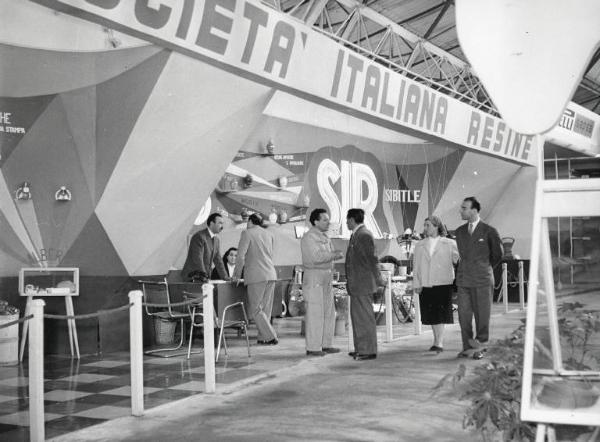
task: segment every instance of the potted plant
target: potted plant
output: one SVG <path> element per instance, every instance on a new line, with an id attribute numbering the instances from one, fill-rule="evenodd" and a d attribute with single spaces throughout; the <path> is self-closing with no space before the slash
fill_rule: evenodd
<path id="1" fill-rule="evenodd" d="M 572 371 L 591 371 L 598 372 L 600 368 L 600 350 L 590 345 L 596 333 L 600 333 L 600 312 L 586 309 L 583 304 L 576 302 L 565 302 L 558 307 L 558 323 L 564 369 Z M 549 407 L 570 409 L 590 407 L 595 404 L 600 396 L 600 391 L 588 377 L 575 377 L 549 376 L 542 378 L 537 399 L 540 403 Z"/>
<path id="2" fill-rule="evenodd" d="M 460 399 L 470 401 L 463 420 L 463 428 L 475 430 L 480 433 L 484 441 L 499 440 L 507 441 L 535 440 L 535 424 L 520 420 L 520 403 L 522 387 L 525 323 L 523 319 L 521 324 L 509 337 L 497 341 L 489 347 L 486 362 L 477 366 L 468 374 L 465 364 L 460 364 L 458 370 L 443 377 L 433 389 L 434 394 L 458 394 Z M 564 365 L 567 370 L 598 370 L 599 354 L 590 344 L 600 331 L 600 313 L 596 311 L 586 310 L 581 303 L 563 303 L 558 310 L 559 318 L 559 331 L 565 356 Z M 547 377 L 537 399 L 541 402 L 561 407 L 588 406 L 597 400 L 597 388 L 590 386 L 591 382 L 573 378 Z M 557 426 L 558 433 L 571 432 L 566 439 L 574 440 L 578 433 L 584 433 L 589 430 L 585 427 Z M 540 346 L 549 346 L 549 337 L 538 338 L 536 344 L 539 351 Z M 547 350 L 539 353 L 550 356 L 551 352 Z"/>

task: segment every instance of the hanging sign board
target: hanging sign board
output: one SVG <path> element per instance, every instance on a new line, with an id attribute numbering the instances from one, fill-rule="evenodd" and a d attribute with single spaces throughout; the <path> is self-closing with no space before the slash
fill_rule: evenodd
<path id="1" fill-rule="evenodd" d="M 48 7 L 99 23 L 157 44 L 310 100 L 354 114 L 392 129 L 447 142 L 468 149 L 523 164 L 534 165 L 535 137 L 516 133 L 502 120 L 413 80 L 349 49 L 288 16 L 253 0 L 185 0 L 177 2 L 109 0 L 32 0 Z"/>

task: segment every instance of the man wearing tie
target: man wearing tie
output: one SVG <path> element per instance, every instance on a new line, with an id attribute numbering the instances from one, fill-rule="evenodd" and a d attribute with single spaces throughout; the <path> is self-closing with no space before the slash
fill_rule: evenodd
<path id="1" fill-rule="evenodd" d="M 479 213 L 482 207 L 475 197 L 468 197 L 463 200 L 460 210 L 461 219 L 469 222 L 456 229 L 456 240 L 460 257 L 457 270 L 456 280 L 458 295 L 458 314 L 461 331 L 462 347 L 459 357 L 468 357 L 473 348 L 473 359 L 481 359 L 485 350 L 485 345 L 489 339 L 489 326 L 494 283 L 493 268 L 500 263 L 503 253 L 502 242 L 496 229 L 480 220 Z M 472 323 L 473 316 L 475 320 L 476 331 L 474 336 Z"/>
<path id="2" fill-rule="evenodd" d="M 200 231 L 193 235 L 190 242 L 187 257 L 181 275 L 184 281 L 197 282 L 205 283 L 210 279 L 211 271 L 214 266 L 220 278 L 226 280 L 230 279 L 227 275 L 224 265 L 219 253 L 220 247 L 220 243 L 217 234 L 223 230 L 224 222 L 222 216 L 218 213 L 212 213 L 207 220 L 207 228 Z"/>
<path id="3" fill-rule="evenodd" d="M 348 229 L 353 232 L 347 250 L 345 265 L 347 284 L 347 290 L 350 297 L 350 308 L 353 331 L 353 339 L 355 351 L 349 354 L 356 360 L 362 360 L 375 359 L 377 355 L 377 342 L 376 323 L 372 304 L 373 296 L 377 289 L 378 285 L 384 285 L 380 272 L 372 234 L 364 225 L 364 210 L 353 208 L 348 211 L 346 220 Z"/>

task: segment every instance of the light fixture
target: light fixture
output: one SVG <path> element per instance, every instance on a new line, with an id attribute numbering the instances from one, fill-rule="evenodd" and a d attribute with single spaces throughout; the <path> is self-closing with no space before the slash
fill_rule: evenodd
<path id="1" fill-rule="evenodd" d="M 31 200 L 32 197 L 30 187 L 30 183 L 26 181 L 25 181 L 18 187 L 15 193 L 15 196 L 16 200 Z"/>
<path id="2" fill-rule="evenodd" d="M 251 174 L 247 174 L 243 179 L 244 187 L 248 188 L 252 186 L 254 179 L 252 175 Z"/>
<path id="3" fill-rule="evenodd" d="M 275 147 L 273 142 L 271 141 L 273 140 L 269 140 L 267 144 L 266 143 L 266 148 L 267 152 L 269 155 L 273 155 L 274 153 Z"/>
<path id="4" fill-rule="evenodd" d="M 55 200 L 58 201 L 70 201 L 72 197 L 71 192 L 65 187 L 67 186 L 62 186 L 56 191 L 55 196 Z"/>
<path id="5" fill-rule="evenodd" d="M 285 189 L 287 186 L 288 182 L 288 178 L 285 176 L 280 176 L 278 179 L 279 186 L 281 189 Z"/>

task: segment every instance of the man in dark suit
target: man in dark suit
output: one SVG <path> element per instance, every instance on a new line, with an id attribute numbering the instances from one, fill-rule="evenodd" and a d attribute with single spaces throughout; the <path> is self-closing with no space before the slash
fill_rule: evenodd
<path id="1" fill-rule="evenodd" d="M 193 235 L 190 242 L 187 257 L 183 268 L 181 274 L 184 281 L 202 282 L 203 283 L 208 281 L 211 274 L 211 270 L 214 265 L 220 278 L 226 280 L 230 279 L 227 275 L 224 265 L 219 253 L 220 247 L 220 243 L 217 234 L 223 230 L 223 217 L 218 213 L 212 213 L 207 220 L 207 228 L 200 231 Z"/>
<path id="2" fill-rule="evenodd" d="M 348 229 L 352 232 L 346 255 L 345 267 L 347 282 L 347 290 L 351 301 L 350 308 L 353 331 L 354 351 L 349 354 L 357 360 L 375 359 L 377 354 L 377 342 L 376 323 L 372 304 L 373 296 L 377 289 L 378 285 L 383 285 L 376 254 L 374 240 L 372 234 L 364 225 L 364 211 L 360 209 L 349 209 L 346 220 Z"/>
<path id="3" fill-rule="evenodd" d="M 459 353 L 459 357 L 469 357 L 472 352 L 473 359 L 481 359 L 486 349 L 485 346 L 489 339 L 489 326 L 494 282 L 493 269 L 501 260 L 503 253 L 502 242 L 496 229 L 481 221 L 479 214 L 482 206 L 474 196 L 463 199 L 460 210 L 461 219 L 469 221 L 455 230 L 456 240 L 460 256 L 457 270 L 456 281 L 458 292 L 458 313 L 461 332 L 463 350 Z M 474 337 L 472 321 L 475 317 L 476 333 Z"/>

